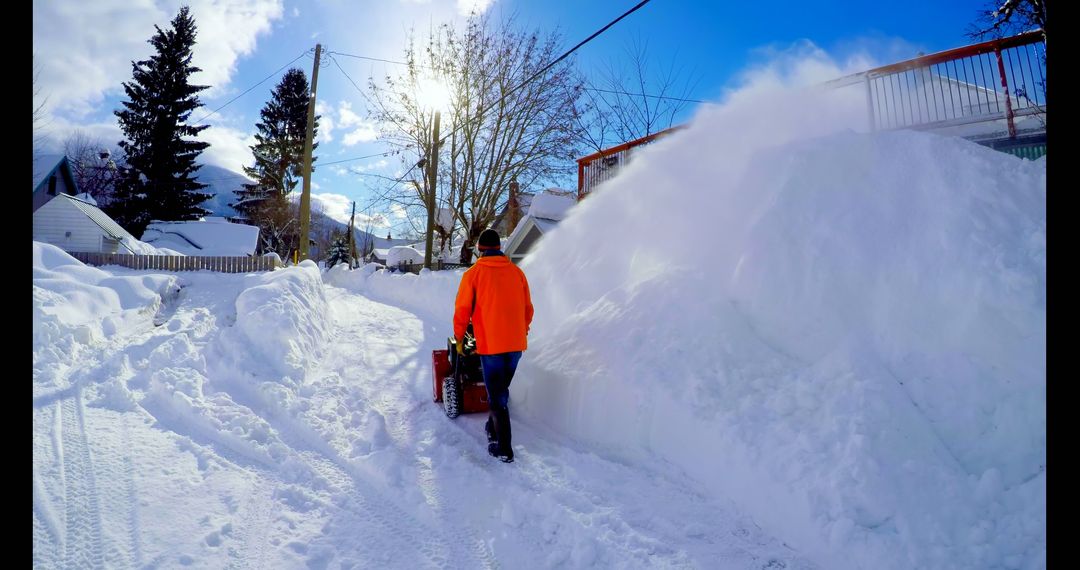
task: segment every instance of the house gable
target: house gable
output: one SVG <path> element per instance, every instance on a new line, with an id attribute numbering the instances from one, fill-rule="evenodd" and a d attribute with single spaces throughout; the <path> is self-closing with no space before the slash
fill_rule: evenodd
<path id="1" fill-rule="evenodd" d="M 61 194 L 44 204 L 33 213 L 32 235 L 34 241 L 49 243 L 69 252 L 133 253 L 129 244 L 134 243 L 134 238 L 99 209 L 92 205 L 72 197 Z"/>
<path id="2" fill-rule="evenodd" d="M 79 190 L 71 169 L 68 158 L 64 155 L 46 155 L 38 157 L 35 161 L 34 168 L 33 212 L 35 212 L 54 197 L 61 194 L 72 196 L 79 194 Z"/>

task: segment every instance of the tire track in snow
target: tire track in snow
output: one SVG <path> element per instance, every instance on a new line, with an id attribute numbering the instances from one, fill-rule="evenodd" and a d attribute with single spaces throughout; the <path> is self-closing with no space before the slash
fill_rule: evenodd
<path id="1" fill-rule="evenodd" d="M 416 469 L 427 504 L 405 505 L 394 499 L 394 507 L 402 513 L 426 506 L 437 522 L 436 527 L 421 522 L 426 534 L 440 535 L 442 543 L 452 545 L 454 562 L 473 561 L 465 567 L 497 568 L 499 565 L 487 543 L 454 502 L 446 499 L 436 485 L 429 465 L 415 454 L 415 449 L 405 449 L 395 444 L 389 451 L 398 455 L 401 461 L 412 465 Z M 402 329 L 412 322 L 422 327 L 423 322 L 404 310 L 351 294 L 342 289 L 328 287 L 328 301 L 337 307 L 334 315 L 348 315 L 369 317 L 359 324 L 355 319 L 336 318 L 333 323 L 332 348 L 327 352 L 339 354 L 353 354 L 356 347 L 373 338 L 402 338 Z M 407 372 L 382 379 L 383 384 L 409 388 L 411 376 Z M 367 485 L 363 471 L 341 457 L 339 452 L 331 448 L 332 453 L 344 463 L 355 478 Z M 387 422 L 395 441 L 409 441 L 401 423 Z M 373 314 L 375 308 L 397 312 L 406 319 L 377 318 Z M 329 377 L 339 377 L 347 366 L 339 364 L 337 369 L 312 371 L 315 378 L 325 377 L 321 372 L 330 372 Z M 359 393 L 349 389 L 349 396 L 357 400 L 372 402 L 371 394 Z M 397 361 L 396 370 L 407 370 L 412 358 Z M 418 354 L 422 363 L 427 353 L 421 349 Z M 408 410 L 394 409 L 394 415 L 405 414 Z M 349 368 L 361 369 L 362 362 Z M 393 401 L 388 398 L 381 398 L 385 402 Z M 410 515 L 409 520 L 420 522 Z M 387 414 L 376 409 L 385 418 Z"/>
<path id="2" fill-rule="evenodd" d="M 259 386 L 248 377 L 241 376 L 228 383 L 230 395 L 238 403 L 258 412 L 288 449 L 289 458 L 322 479 L 333 483 L 337 490 L 332 493 L 332 502 L 341 510 L 340 515 L 350 520 L 346 527 L 359 526 L 378 538 L 381 545 L 378 551 L 370 551 L 363 538 L 347 542 L 368 557 L 395 553 L 394 557 L 385 562 L 397 565 L 432 567 L 475 567 L 494 568 L 498 565 L 489 549 L 465 520 L 448 519 L 446 515 L 438 516 L 437 525 L 417 518 L 417 507 L 424 504 L 407 504 L 370 481 L 371 475 L 347 458 L 326 439 L 329 434 L 323 434 L 302 417 L 295 417 L 280 404 L 268 400 L 259 393 Z M 341 333 L 340 326 L 336 326 L 330 341 L 341 351 L 356 339 Z M 401 559 L 407 553 L 419 557 L 408 562 Z M 307 377 L 320 377 L 317 370 L 312 370 Z M 403 456 L 400 462 L 409 463 L 412 458 Z M 331 549 L 340 547 L 340 542 L 330 544 Z M 363 537 L 363 532 L 355 532 L 356 537 Z"/>
<path id="3" fill-rule="evenodd" d="M 747 529 L 746 520 L 731 508 L 706 498 L 663 472 L 639 472 L 634 466 L 613 462 L 582 450 L 572 451 L 568 461 L 565 438 L 528 426 L 519 460 L 507 474 L 485 454 L 482 430 L 459 421 L 450 421 L 426 408 L 431 400 L 414 405 L 418 370 L 427 374 L 430 354 L 423 346 L 423 333 L 409 336 L 404 329 L 409 321 L 417 321 L 422 332 L 433 330 L 420 316 L 338 289 L 328 288 L 328 299 L 334 305 L 338 331 L 332 352 L 349 353 L 367 341 L 363 355 L 379 353 L 371 339 L 414 336 L 420 343 L 405 348 L 389 342 L 384 350 L 410 349 L 413 354 L 401 360 L 358 358 L 356 363 L 339 361 L 337 373 L 344 374 L 346 369 L 391 372 L 354 399 L 372 404 L 385 417 L 398 451 L 417 467 L 417 482 L 442 527 L 465 529 L 457 536 L 476 537 L 468 524 L 470 512 L 480 517 L 469 497 L 439 482 L 444 470 L 453 480 L 463 466 L 444 456 L 435 464 L 430 451 L 416 450 L 417 438 L 434 437 L 434 445 L 461 448 L 461 457 L 479 469 L 469 476 L 470 488 L 502 488 L 513 497 L 544 496 L 540 502 L 509 501 L 511 519 L 544 525 L 554 516 L 560 528 L 557 543 L 529 531 L 518 536 L 524 547 L 538 557 L 527 564 L 540 563 L 553 547 L 572 551 L 573 560 L 554 561 L 558 564 L 586 564 L 590 557 L 600 564 L 657 567 L 694 567 L 716 564 L 726 567 L 767 568 L 811 568 L 815 567 L 772 537 Z M 578 557 L 584 531 L 585 541 L 603 545 L 600 551 Z M 486 553 L 491 549 L 481 541 L 476 541 Z M 603 473 L 603 478 L 576 476 Z M 385 392 L 388 388 L 395 391 L 393 398 Z"/>
<path id="4" fill-rule="evenodd" d="M 65 500 L 65 537 L 64 568 L 99 568 L 104 566 L 104 553 L 100 507 L 94 475 L 91 454 L 86 437 L 81 392 L 76 390 L 75 396 L 59 402 L 57 412 L 61 417 L 61 446 L 62 475 Z"/>
<path id="5" fill-rule="evenodd" d="M 452 566 L 494 568 L 498 566 L 491 553 L 465 529 L 465 520 L 445 521 L 441 526 L 434 526 L 420 520 L 410 512 L 412 506 L 403 504 L 368 481 L 368 475 L 342 456 L 308 425 L 279 409 L 270 409 L 264 417 L 289 449 L 294 458 L 320 477 L 333 483 L 340 491 L 334 493 L 333 502 L 350 516 L 358 518 L 355 522 L 377 532 L 382 543 L 395 543 L 395 548 L 381 547 L 381 551 L 397 552 L 399 557 L 387 562 L 402 564 L 400 557 L 406 553 L 420 553 L 424 558 L 416 562 L 428 567 L 441 568 Z"/>
<path id="6" fill-rule="evenodd" d="M 228 549 L 230 560 L 227 568 L 239 570 L 244 569 L 266 569 L 265 558 L 269 543 L 267 539 L 271 522 L 271 514 L 273 499 L 269 484 L 262 476 L 256 475 L 256 480 L 244 508 L 237 515 L 244 523 L 237 530 L 240 543 L 239 549 L 230 545 Z"/>

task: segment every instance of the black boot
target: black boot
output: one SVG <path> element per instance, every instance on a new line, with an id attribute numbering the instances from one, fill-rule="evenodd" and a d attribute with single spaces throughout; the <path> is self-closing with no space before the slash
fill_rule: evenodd
<path id="1" fill-rule="evenodd" d="M 496 442 L 497 439 L 492 417 L 489 413 L 489 417 L 485 424 L 485 430 L 487 437 L 488 443 Z"/>
<path id="2" fill-rule="evenodd" d="M 494 410 L 494 427 L 497 434 L 497 444 L 499 451 L 499 458 L 505 462 L 509 462 L 513 461 L 513 452 L 511 442 L 511 428 L 508 408 Z"/>
<path id="3" fill-rule="evenodd" d="M 508 463 L 514 461 L 512 450 L 505 454 L 500 450 L 499 442 L 491 442 L 488 446 L 488 454 L 497 458 L 501 461 Z"/>

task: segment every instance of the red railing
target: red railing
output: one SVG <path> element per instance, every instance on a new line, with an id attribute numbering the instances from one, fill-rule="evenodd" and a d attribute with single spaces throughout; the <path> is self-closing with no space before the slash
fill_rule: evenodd
<path id="1" fill-rule="evenodd" d="M 675 126 L 662 131 L 605 149 L 578 159 L 578 191 L 577 200 L 581 200 L 597 185 L 604 181 L 613 177 L 620 168 L 630 160 L 633 149 L 646 145 L 683 127 L 684 126 Z"/>
<path id="2" fill-rule="evenodd" d="M 1004 121 L 1004 132 L 996 134 L 1016 138 L 1018 131 L 1045 131 L 1046 90 L 1045 40 L 1042 31 L 1034 31 L 1006 38 L 956 48 L 876 68 L 829 82 L 826 87 L 842 87 L 861 83 L 865 85 L 870 130 L 885 130 L 903 128 L 935 129 Z M 978 130 L 968 129 L 966 135 L 979 135 Z M 995 136 L 987 129 L 983 136 Z"/>

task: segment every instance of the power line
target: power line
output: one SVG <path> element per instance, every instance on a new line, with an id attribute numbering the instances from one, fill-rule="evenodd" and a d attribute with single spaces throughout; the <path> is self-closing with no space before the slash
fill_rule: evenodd
<path id="1" fill-rule="evenodd" d="M 558 63 L 623 19 L 647 4 L 650 0 L 642 0 L 642 1 L 583 40 L 522 82 L 504 93 L 498 100 L 489 105 L 488 109 L 500 103 L 510 95 L 534 80 Z M 323 163 L 323 166 L 344 162 L 391 155 L 399 151 L 389 151 L 382 153 L 355 158 Z M 361 59 L 366 59 L 398 64 L 403 64 L 403 62 L 373 58 L 337 52 L 326 52 L 330 55 L 339 55 Z M 463 125 L 458 125 L 437 142 L 440 146 Z M 337 67 L 349 80 L 357 90 L 364 94 L 335 60 L 334 60 Z M 416 167 L 414 165 L 406 174 Z"/>
<path id="2" fill-rule="evenodd" d="M 206 115 L 193 124 L 193 126 L 201 123 L 206 119 L 254 89 L 286 68 L 298 60 L 311 51 L 310 49 L 302 53 L 291 61 L 280 68 L 265 78 L 232 99 Z"/>
<path id="3" fill-rule="evenodd" d="M 667 96 L 662 96 L 640 93 L 633 93 L 624 91 L 596 88 L 586 87 L 585 90 L 608 93 L 625 95 L 635 97 L 641 97 L 670 100 L 693 103 L 706 103 L 706 101 L 695 99 L 691 99 Z"/>
<path id="4" fill-rule="evenodd" d="M 488 110 L 496 105 L 501 103 L 510 95 L 542 75 L 555 65 L 598 36 L 615 24 L 647 4 L 650 0 L 643 0 L 636 5 L 567 51 L 525 80 L 521 83 L 507 91 L 495 102 L 488 106 Z M 440 146 L 464 124 L 453 129 L 437 142 Z"/>
<path id="5" fill-rule="evenodd" d="M 614 90 L 592 87 L 583 87 L 584 90 L 591 91 L 625 95 L 630 96 L 669 100 L 694 103 L 704 103 L 707 102 L 703 100 L 683 98 L 642 93 L 633 93 L 625 91 Z M 408 65 L 407 62 L 376 58 L 340 52 L 327 52 L 328 56 L 339 55 L 346 57 L 375 61 L 399 65 Z M 334 63 L 360 93 L 364 95 L 362 91 L 334 58 Z M 488 78 L 493 77 L 486 74 L 479 74 L 473 73 L 472 75 Z M 417 66 L 426 69 L 437 69 L 433 67 L 417 64 Z"/>
<path id="6" fill-rule="evenodd" d="M 351 77 L 344 70 L 333 56 L 332 53 L 328 53 L 328 59 L 332 61 L 335 65 L 361 95 L 366 97 L 363 92 Z"/>
<path id="7" fill-rule="evenodd" d="M 352 158 L 339 160 L 330 162 L 325 162 L 318 165 L 319 166 L 326 166 L 346 162 L 386 156 L 390 156 L 399 152 L 399 150 L 392 150 L 376 154 Z"/>
<path id="8" fill-rule="evenodd" d="M 333 51 L 328 51 L 327 54 L 330 55 L 340 55 L 353 58 L 360 59 L 389 63 L 401 65 L 407 65 L 407 62 L 395 61 L 386 59 L 376 58 Z"/>

